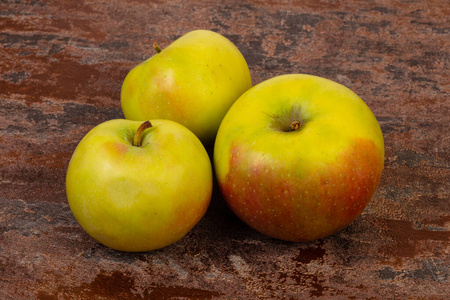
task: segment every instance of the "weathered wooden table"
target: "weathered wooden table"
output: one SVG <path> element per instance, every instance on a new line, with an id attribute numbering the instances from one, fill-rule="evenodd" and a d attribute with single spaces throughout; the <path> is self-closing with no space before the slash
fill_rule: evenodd
<path id="1" fill-rule="evenodd" d="M 136 1 L 7 0 L 1 2 L 0 27 L 0 299 L 140 299 L 220 298 L 227 299 L 283 298 L 404 299 L 448 299 L 450 292 L 449 278 L 450 180 L 449 98 L 450 8 L 448 1 L 332 1 Z M 384 134 L 386 149 L 385 169 L 377 193 L 362 215 L 347 228 L 330 237 L 309 243 L 288 243 L 267 238 L 245 226 L 228 209 L 217 191 L 203 220 L 182 240 L 164 249 L 146 253 L 121 253 L 102 246 L 85 233 L 72 216 L 65 195 L 65 173 L 71 154 L 82 137 L 94 126 L 106 120 L 123 117 L 120 106 L 120 90 L 123 79 L 131 68 L 153 54 L 152 43 L 157 42 L 164 47 L 186 32 L 201 28 L 217 31 L 235 43 L 248 61 L 254 85 L 273 76 L 288 73 L 308 73 L 332 79 L 351 88 L 365 100 L 379 121 Z"/>

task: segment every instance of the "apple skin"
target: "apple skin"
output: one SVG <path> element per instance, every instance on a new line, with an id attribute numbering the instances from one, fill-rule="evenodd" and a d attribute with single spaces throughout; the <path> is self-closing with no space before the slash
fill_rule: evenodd
<path id="1" fill-rule="evenodd" d="M 375 193 L 384 166 L 384 141 L 378 122 L 364 101 L 349 89 L 335 82 L 319 77 L 303 74 L 293 74 L 275 77 L 259 84 L 249 90 L 238 99 L 224 118 L 217 134 L 214 151 L 214 165 L 219 186 L 228 205 L 240 219 L 256 230 L 270 237 L 288 241 L 309 241 L 327 236 L 345 227 L 360 215 Z M 299 129 L 291 131 L 289 127 L 296 119 L 302 123 Z"/>
<path id="2" fill-rule="evenodd" d="M 160 52 L 132 69 L 126 77 L 123 83 L 121 93 L 121 103 L 123 112 L 126 119 L 136 120 L 159 119 L 167 119 L 175 121 L 187 127 L 203 142 L 208 144 L 213 142 L 220 123 L 228 110 L 241 94 L 252 86 L 251 78 L 247 63 L 238 48 L 230 41 L 220 34 L 206 30 L 194 30 L 182 36 Z"/>
<path id="3" fill-rule="evenodd" d="M 212 173 L 211 162 L 205 149 L 196 136 L 182 125 L 168 120 L 150 120 L 154 127 L 144 130 L 141 147 L 133 146 L 133 136 L 142 122 L 118 119 L 105 122 L 93 128 L 81 141 L 74 152 L 69 164 L 66 177 L 66 189 L 69 205 L 76 219 L 85 231 L 99 242 L 116 250 L 134 252 L 147 251 L 164 247 L 178 241 L 190 231 L 204 215 L 210 202 L 212 190 Z"/>

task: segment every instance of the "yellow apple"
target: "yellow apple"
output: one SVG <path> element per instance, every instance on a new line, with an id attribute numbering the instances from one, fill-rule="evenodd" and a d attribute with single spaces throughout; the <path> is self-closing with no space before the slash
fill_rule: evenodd
<path id="1" fill-rule="evenodd" d="M 250 73 L 246 61 L 236 46 L 224 36 L 208 30 L 195 30 L 182 36 L 162 51 L 156 46 L 157 54 L 133 68 L 126 77 L 123 83 L 121 93 L 121 104 L 125 118 L 130 120 L 167 119 L 175 121 L 187 127 L 204 143 L 213 142 L 220 123 L 228 110 L 238 97 L 252 86 Z"/>
<path id="2" fill-rule="evenodd" d="M 176 242 L 184 236 L 196 225 L 206 212 L 210 201 L 212 189 L 212 169 L 208 155 L 202 144 L 194 134 L 180 124 L 167 120 L 153 120 L 145 122 L 125 120 L 111 120 L 96 126 L 81 140 L 73 154 L 68 167 L 66 179 L 66 186 L 68 202 L 75 218 L 88 234 L 101 243 L 116 250 L 137 252 L 161 248 Z"/>
<path id="3" fill-rule="evenodd" d="M 383 170 L 384 160 L 384 145 L 383 136 L 376 118 L 362 99 L 349 89 L 335 82 L 311 75 L 295 74 L 275 77 L 259 84 L 249 90 L 238 99 L 225 116 L 217 134 L 214 151 L 214 161 L 217 178 L 224 198 L 237 216 L 250 226 L 268 236 L 289 241 L 307 241 L 325 237 L 345 227 L 361 213 L 374 195 Z"/>

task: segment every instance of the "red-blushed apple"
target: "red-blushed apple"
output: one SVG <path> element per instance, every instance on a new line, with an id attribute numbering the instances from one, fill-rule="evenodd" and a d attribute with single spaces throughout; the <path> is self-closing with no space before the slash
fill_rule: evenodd
<path id="1" fill-rule="evenodd" d="M 117 250 L 134 252 L 147 251 L 167 246 L 181 239 L 198 223 L 205 213 L 210 202 L 212 190 L 212 171 L 210 159 L 203 145 L 195 135 L 182 125 L 168 120 L 134 121 L 117 119 L 105 122 L 93 128 L 80 142 L 74 152 L 69 164 L 66 177 L 66 191 L 69 204 L 75 218 L 86 232 L 102 244 Z"/>
<path id="2" fill-rule="evenodd" d="M 132 120 L 163 119 L 169 119 L 177 122 L 185 126 L 198 136 L 203 143 L 212 143 L 214 139 L 221 121 L 230 107 L 238 97 L 252 86 L 250 72 L 243 56 L 236 46 L 229 40 L 220 34 L 207 30 L 195 30 L 187 33 L 162 50 L 155 44 L 156 54 L 132 69 L 126 77 L 123 83 L 121 93 L 121 105 L 125 118 Z"/>
<path id="3" fill-rule="evenodd" d="M 371 111 L 361 98 L 349 89 L 333 81 L 306 74 L 281 75 L 261 83 L 244 93 L 232 106 L 223 120 L 217 134 L 214 151 L 214 164 L 218 182 L 225 200 L 237 216 L 251 227 L 268 236 L 287 241 L 307 241 L 325 237 L 345 227 L 361 214 L 375 193 L 384 166 L 384 141 L 378 122 Z"/>

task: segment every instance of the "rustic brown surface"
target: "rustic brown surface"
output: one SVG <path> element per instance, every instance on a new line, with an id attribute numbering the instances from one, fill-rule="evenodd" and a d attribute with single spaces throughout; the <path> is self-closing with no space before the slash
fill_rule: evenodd
<path id="1" fill-rule="evenodd" d="M 138 1 L 7 0 L 1 2 L 0 23 L 1 62 L 0 85 L 0 299 L 139 298 L 167 299 L 174 298 L 320 298 L 369 299 L 408 298 L 443 299 L 450 294 L 449 281 L 450 177 L 449 102 L 449 1 L 256 1 Z M 152 43 L 157 42 L 164 47 L 184 33 L 198 28 L 211 29 L 224 35 L 235 43 L 247 59 L 255 84 L 276 75 L 301 72 L 323 76 L 348 86 L 363 98 L 379 120 L 385 138 L 386 150 L 385 169 L 376 195 L 362 215 L 347 228 L 328 238 L 308 243 L 286 243 L 267 238 L 245 226 L 227 208 L 217 191 L 205 217 L 188 235 L 176 244 L 154 252 L 133 254 L 117 252 L 100 245 L 85 233 L 72 216 L 65 195 L 65 173 L 71 154 L 82 137 L 94 126 L 108 119 L 123 117 L 120 107 L 120 88 L 125 75 L 135 65 L 153 54 Z"/>

